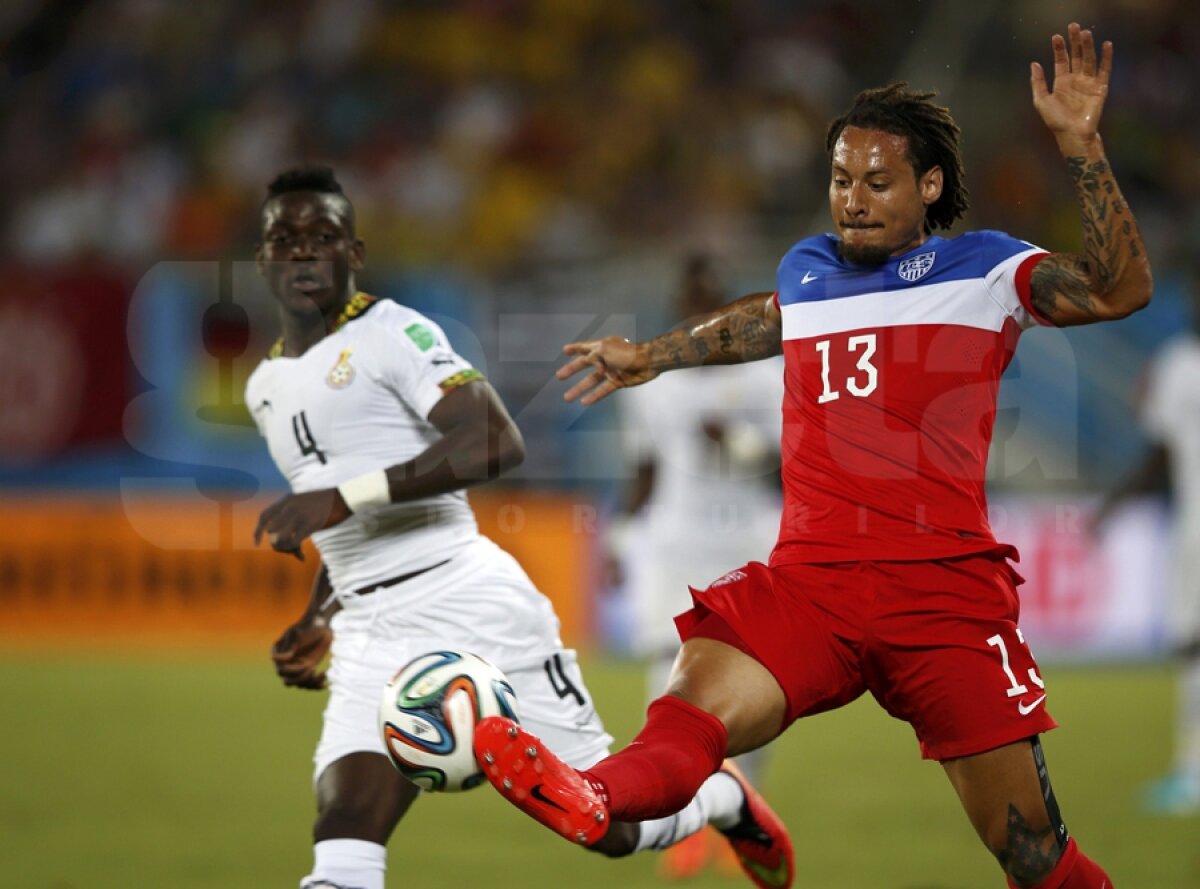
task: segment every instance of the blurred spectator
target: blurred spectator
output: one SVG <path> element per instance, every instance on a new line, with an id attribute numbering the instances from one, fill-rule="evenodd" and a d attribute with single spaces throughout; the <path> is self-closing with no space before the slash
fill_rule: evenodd
<path id="1" fill-rule="evenodd" d="M 1192 329 L 1175 335 L 1154 357 L 1147 372 L 1140 417 L 1152 444 L 1141 463 L 1105 498 L 1094 521 L 1098 527 L 1127 497 L 1154 492 L 1168 483 L 1174 500 L 1174 554 L 1167 626 L 1178 661 L 1175 751 L 1172 771 L 1146 788 L 1145 803 L 1149 812 L 1180 815 L 1200 813 L 1200 386 L 1200 264 L 1192 263 L 1190 282 L 1193 305 Z"/>
<path id="2" fill-rule="evenodd" d="M 4 257 L 45 267 L 81 262 L 119 266 L 136 280 L 162 260 L 245 259 L 259 183 L 276 170 L 307 160 L 334 163 L 352 195 L 374 246 L 371 268 L 512 284 L 544 308 L 574 311 L 563 292 L 531 281 L 545 267 L 575 266 L 577 290 L 604 278 L 598 265 L 662 259 L 696 247 L 741 259 L 767 287 L 773 260 L 800 233 L 821 227 L 824 122 L 858 89 L 906 77 L 955 99 L 965 133 L 968 182 L 978 198 L 969 226 L 1024 231 L 1037 243 L 1074 243 L 1078 213 L 1069 187 L 1040 173 L 1055 155 L 1014 72 L 1042 55 L 1046 10 L 1035 0 L 953 7 L 915 1 L 829 0 L 802 4 L 773 0 L 454 0 L 311 0 L 296 4 L 181 4 L 158 0 L 24 0 L 0 11 L 0 179 L 7 197 L 0 214 Z M 1151 252 L 1164 255 L 1200 238 L 1200 116 L 1188 113 L 1200 88 L 1200 20 L 1182 0 L 1100 0 L 1088 12 L 1101 38 L 1117 36 L 1117 64 L 1104 130 Z M 1080 480 L 1099 478 L 1135 445 L 1121 426 L 1109 437 L 1086 434 L 1113 423 L 1089 386 L 1112 395 L 1157 339 L 1140 318 L 1077 353 L 1080 408 L 1071 389 L 1043 399 L 1044 442 L 1075 441 L 1054 423 L 1077 422 L 1094 452 L 1078 459 Z M 661 310 L 670 291 L 637 296 L 624 283 L 609 294 L 612 312 L 638 312 L 652 299 Z M 472 301 L 494 315 L 498 297 L 473 283 Z M 1021 404 L 1025 416 L 1036 417 L 1039 405 Z M 1020 361 L 1038 367 L 1033 349 Z"/>

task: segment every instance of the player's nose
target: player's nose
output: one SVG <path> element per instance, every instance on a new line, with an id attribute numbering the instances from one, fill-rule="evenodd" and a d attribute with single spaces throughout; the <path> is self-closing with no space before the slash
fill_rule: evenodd
<path id="1" fill-rule="evenodd" d="M 868 208 L 865 191 L 862 185 L 855 185 L 845 190 L 844 197 L 844 210 L 848 215 L 857 217 L 865 214 Z"/>

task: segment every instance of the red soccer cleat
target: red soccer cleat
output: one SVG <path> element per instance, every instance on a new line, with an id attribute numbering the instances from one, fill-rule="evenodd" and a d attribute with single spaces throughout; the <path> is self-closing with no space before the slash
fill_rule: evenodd
<path id="1" fill-rule="evenodd" d="M 731 828 L 720 831 L 729 842 L 743 870 L 759 889 L 787 889 L 792 886 L 794 875 L 794 852 L 790 838 L 783 823 L 749 782 L 733 762 L 727 759 L 720 769 L 738 781 L 745 795 L 739 822 Z"/>
<path id="2" fill-rule="evenodd" d="M 476 724 L 473 748 L 476 759 L 488 780 L 503 796 L 528 815 L 570 841 L 590 846 L 604 837 L 609 825 L 608 810 L 601 798 L 579 772 L 564 763 L 546 748 L 541 741 L 508 718 L 492 716 L 483 718 Z"/>

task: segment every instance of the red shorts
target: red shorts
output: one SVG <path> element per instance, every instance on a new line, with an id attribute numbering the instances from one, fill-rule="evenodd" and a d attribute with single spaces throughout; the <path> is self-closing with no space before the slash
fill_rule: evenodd
<path id="1" fill-rule="evenodd" d="M 987 553 L 936 561 L 766 565 L 755 561 L 722 577 L 702 591 L 693 590 L 694 607 L 675 619 L 681 638 L 708 637 L 733 644 L 762 663 L 780 683 L 789 704 L 785 726 L 798 718 L 843 706 L 869 690 L 886 712 L 913 725 L 923 757 L 940 761 L 983 752 L 1057 727 L 1046 710 L 1044 686 L 1034 659 L 1018 628 L 1020 578 L 1002 554 Z"/>

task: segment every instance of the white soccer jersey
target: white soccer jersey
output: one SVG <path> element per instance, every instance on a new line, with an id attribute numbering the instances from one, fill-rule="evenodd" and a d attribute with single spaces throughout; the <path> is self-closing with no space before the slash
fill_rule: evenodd
<path id="1" fill-rule="evenodd" d="M 1150 365 L 1142 410 L 1142 422 L 1148 434 L 1168 448 L 1175 510 L 1173 583 L 1168 629 L 1175 641 L 1185 643 L 1200 639 L 1200 337 L 1193 333 L 1174 339 L 1161 350 Z"/>
<path id="2" fill-rule="evenodd" d="M 1142 416 L 1143 424 L 1150 436 L 1168 447 L 1171 455 L 1172 479 L 1181 519 L 1190 520 L 1191 527 L 1200 528 L 1200 336 L 1192 333 L 1173 340 L 1165 346 L 1152 362 L 1148 374 Z"/>
<path id="3" fill-rule="evenodd" d="M 679 645 L 672 618 L 691 606 L 688 586 L 703 588 L 729 570 L 753 560 L 766 560 L 778 531 L 782 500 L 776 476 L 762 478 L 760 465 L 738 465 L 704 433 L 705 422 L 757 436 L 764 449 L 779 449 L 783 390 L 783 362 L 781 358 L 738 365 L 705 367 L 676 371 L 619 394 L 629 463 L 652 460 L 656 466 L 654 486 L 625 565 L 634 629 L 634 649 L 648 654 Z"/>
<path id="4" fill-rule="evenodd" d="M 350 303 L 347 322 L 298 357 L 269 357 L 255 369 L 246 386 L 245 400 L 278 468 L 296 493 L 334 487 L 356 476 L 408 461 L 427 449 L 441 435 L 426 418 L 443 393 L 477 372 L 451 348 L 439 326 L 417 312 L 393 302 L 357 294 Z M 452 557 L 478 536 L 476 521 L 463 490 L 367 511 L 312 536 L 337 591 L 345 593 L 428 567 Z"/>

